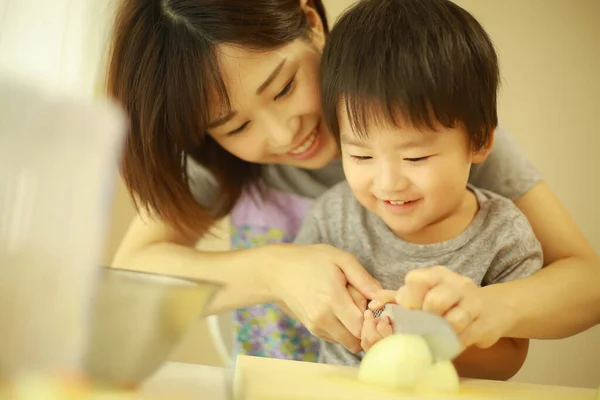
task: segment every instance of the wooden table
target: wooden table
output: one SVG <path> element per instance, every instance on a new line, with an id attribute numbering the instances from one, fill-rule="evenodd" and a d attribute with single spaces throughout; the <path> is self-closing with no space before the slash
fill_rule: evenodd
<path id="1" fill-rule="evenodd" d="M 243 381 L 245 397 L 234 400 L 275 399 L 323 399 L 332 400 L 377 399 L 381 400 L 394 399 L 412 399 L 416 398 L 370 387 L 355 380 L 355 369 L 344 367 L 242 356 L 237 360 L 238 384 Z M 232 369 L 180 363 L 168 363 L 143 386 L 141 395 L 144 400 L 164 399 L 175 400 L 233 400 L 234 375 L 236 371 Z M 592 389 L 575 388 L 507 382 L 468 380 L 464 382 L 465 393 L 457 397 L 475 400 L 488 399 L 563 400 L 596 400 L 596 391 Z M 445 399 L 450 397 L 440 396 Z"/>
<path id="2" fill-rule="evenodd" d="M 151 400 L 155 399 L 184 400 L 233 400 L 232 388 L 234 373 L 232 369 L 201 365 L 189 364 L 172 362 L 167 364 L 145 383 L 141 390 L 142 398 Z"/>

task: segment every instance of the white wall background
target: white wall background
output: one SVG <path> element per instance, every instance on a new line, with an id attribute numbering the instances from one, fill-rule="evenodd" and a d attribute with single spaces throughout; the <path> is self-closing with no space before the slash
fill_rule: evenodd
<path id="1" fill-rule="evenodd" d="M 100 61 L 103 56 L 108 31 L 111 0 L 0 0 L 0 71 L 10 70 L 29 76 L 45 84 L 52 85 L 59 85 L 64 89 L 88 96 L 92 96 L 96 90 Z"/>

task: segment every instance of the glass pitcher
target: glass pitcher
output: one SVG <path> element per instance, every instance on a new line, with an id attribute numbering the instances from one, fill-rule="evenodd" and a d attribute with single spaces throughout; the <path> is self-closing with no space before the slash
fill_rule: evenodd
<path id="1" fill-rule="evenodd" d="M 81 368 L 91 300 L 111 202 L 121 144 L 125 130 L 125 118 L 120 109 L 111 104 L 88 101 L 35 85 L 18 76 L 0 76 L 0 327 L 0 378 L 37 370 L 77 371 Z"/>

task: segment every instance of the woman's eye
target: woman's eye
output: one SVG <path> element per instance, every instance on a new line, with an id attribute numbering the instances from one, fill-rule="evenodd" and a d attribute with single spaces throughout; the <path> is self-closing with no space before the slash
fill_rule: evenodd
<path id="1" fill-rule="evenodd" d="M 290 93 L 294 85 L 295 80 L 295 76 L 294 76 L 279 93 L 275 96 L 274 100 L 277 100 L 284 97 Z"/>
<path id="2" fill-rule="evenodd" d="M 250 121 L 246 122 L 239 127 L 227 133 L 227 136 L 233 136 L 243 131 L 249 123 L 249 122 Z"/>

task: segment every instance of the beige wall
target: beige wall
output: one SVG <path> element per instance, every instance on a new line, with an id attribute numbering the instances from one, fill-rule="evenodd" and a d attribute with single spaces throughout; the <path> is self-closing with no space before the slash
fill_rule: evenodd
<path id="1" fill-rule="evenodd" d="M 455 1 L 474 14 L 491 34 L 500 55 L 503 83 L 500 105 L 501 120 L 529 156 L 544 173 L 550 185 L 564 202 L 587 237 L 600 253 L 600 212 L 597 207 L 600 202 L 599 180 L 600 162 L 596 157 L 600 144 L 596 119 L 600 112 L 600 103 L 596 97 L 600 90 L 600 46 L 596 43 L 600 38 L 600 2 L 596 0 L 459 0 Z M 565 340 L 533 343 L 527 363 L 515 380 L 523 381 L 595 387 L 600 383 L 600 326 L 575 337 Z M 175 355 L 173 359 L 216 365 L 220 362 L 208 336 L 205 323 L 199 323 Z M 132 214 L 131 207 L 120 185 L 115 204 L 115 210 L 107 251 L 107 260 L 114 250 Z M 324 0 L 332 20 L 353 1 L 347 0 Z M 225 242 L 214 241 L 203 245 L 212 249 L 226 246 Z"/>

